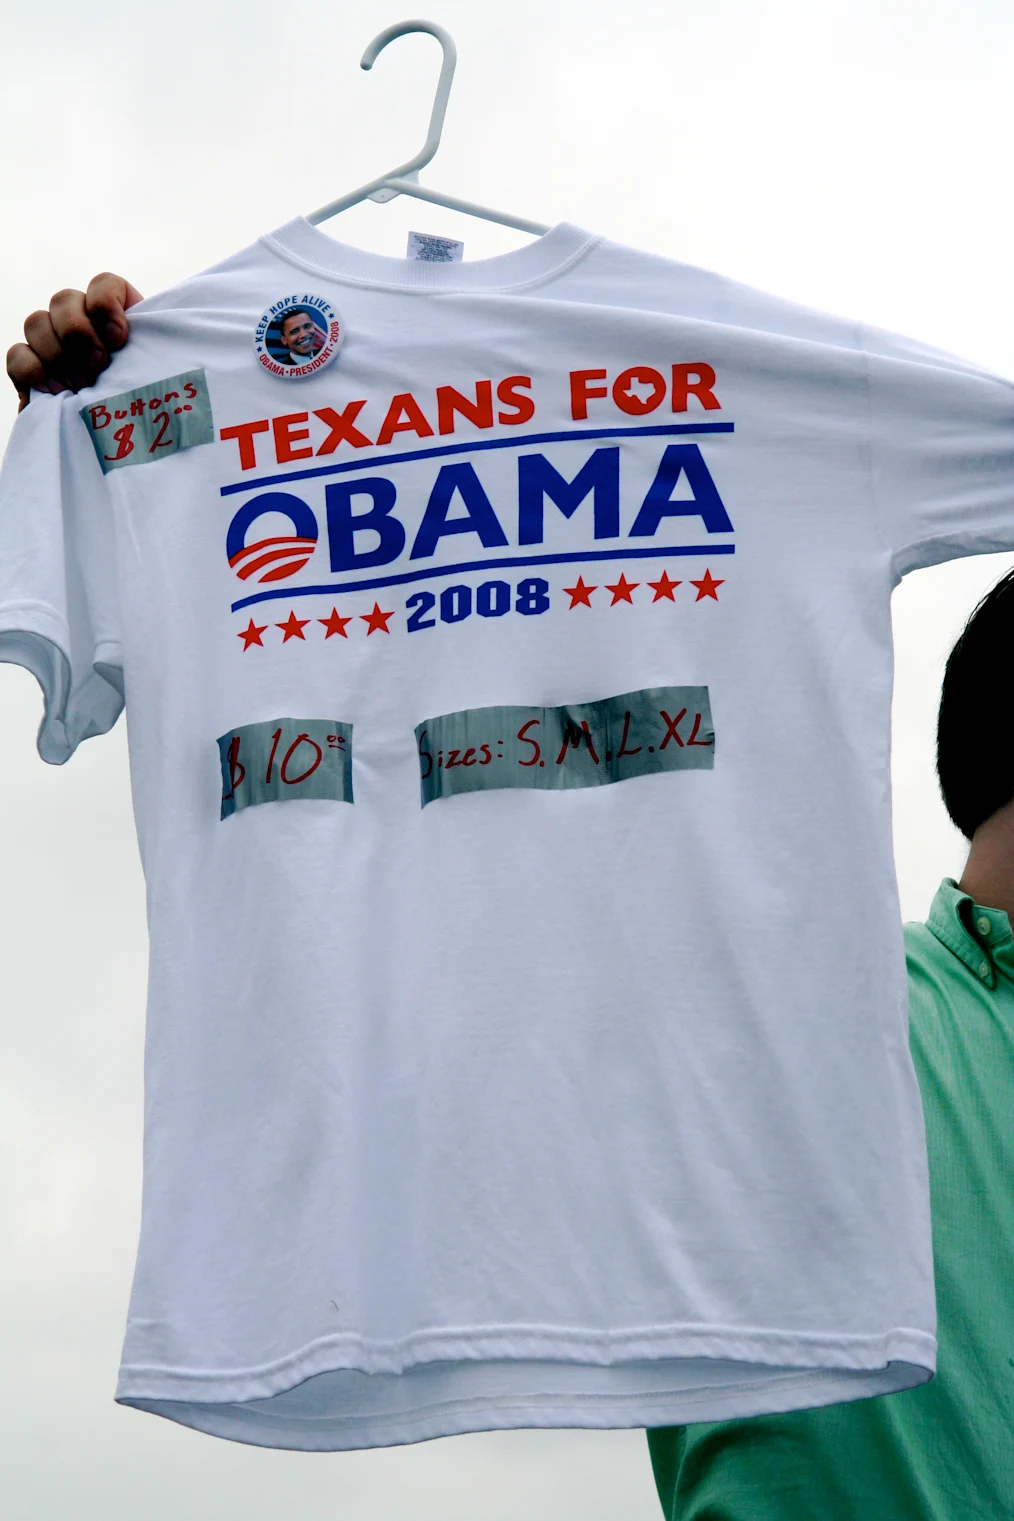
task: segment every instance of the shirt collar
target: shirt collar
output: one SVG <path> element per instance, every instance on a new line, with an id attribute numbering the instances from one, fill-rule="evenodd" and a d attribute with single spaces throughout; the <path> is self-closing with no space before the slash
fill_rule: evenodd
<path id="1" fill-rule="evenodd" d="M 275 254 L 306 270 L 347 283 L 418 292 L 508 291 L 543 282 L 560 274 L 585 255 L 601 239 L 571 224 L 561 223 L 522 247 L 484 259 L 446 263 L 411 259 L 396 259 L 340 243 L 305 218 L 299 217 L 262 239 Z"/>
<path id="2" fill-rule="evenodd" d="M 1005 912 L 976 904 L 968 894 L 961 891 L 954 879 L 944 879 L 934 899 L 926 925 L 937 939 L 962 961 L 985 987 L 995 988 L 998 975 L 1014 982 L 1014 936 L 1008 916 Z"/>

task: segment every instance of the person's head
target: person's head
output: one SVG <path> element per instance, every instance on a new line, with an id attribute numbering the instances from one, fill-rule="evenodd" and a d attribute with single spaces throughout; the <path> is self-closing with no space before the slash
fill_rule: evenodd
<path id="1" fill-rule="evenodd" d="M 293 356 L 303 359 L 308 358 L 313 354 L 317 329 L 312 316 L 306 308 L 294 307 L 284 312 L 279 322 L 279 330 L 282 343 Z"/>
<path id="2" fill-rule="evenodd" d="M 1006 686 L 1008 655 L 1014 634 L 1014 570 L 1002 577 L 972 612 L 948 659 L 942 687 L 937 730 L 937 771 L 944 803 L 952 822 L 969 841 L 982 823 L 1014 798 L 1014 747 Z"/>

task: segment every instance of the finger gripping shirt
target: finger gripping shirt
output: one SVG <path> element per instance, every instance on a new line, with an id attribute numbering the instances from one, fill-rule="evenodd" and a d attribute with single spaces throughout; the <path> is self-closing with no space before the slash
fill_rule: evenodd
<path id="1" fill-rule="evenodd" d="M 298 221 L 132 311 L 132 339 L 92 391 L 34 399 L 15 424 L 0 484 L 0 655 L 34 670 L 46 696 L 39 752 L 57 764 L 129 706 L 132 785 L 151 922 L 143 1219 L 117 1398 L 226 1438 L 292 1448 L 363 1448 L 499 1426 L 668 1426 L 831 1403 L 918 1385 L 934 1370 L 934 1314 L 924 1138 L 906 1031 L 904 965 L 889 827 L 890 591 L 904 571 L 952 556 L 1014 547 L 1011 386 L 954 358 L 560 226 L 522 250 L 472 264 L 402 261 L 361 253 Z"/>

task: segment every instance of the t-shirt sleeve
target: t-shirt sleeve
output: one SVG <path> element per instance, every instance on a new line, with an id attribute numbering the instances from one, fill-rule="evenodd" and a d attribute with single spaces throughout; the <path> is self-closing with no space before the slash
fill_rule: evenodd
<path id="1" fill-rule="evenodd" d="M 894 354 L 876 352 L 877 334 L 866 343 L 870 414 L 872 490 L 882 529 L 892 552 L 895 576 L 964 555 L 1014 550 L 1014 384 L 932 350 L 913 345 Z"/>
<path id="2" fill-rule="evenodd" d="M 48 763 L 63 764 L 83 739 L 109 731 L 124 706 L 114 532 L 109 492 L 85 428 L 77 414 L 77 397 L 67 393 L 58 397 L 36 394 L 16 421 L 0 473 L 0 660 L 21 665 L 35 674 L 43 691 L 45 710 L 38 737 L 38 752 Z"/>

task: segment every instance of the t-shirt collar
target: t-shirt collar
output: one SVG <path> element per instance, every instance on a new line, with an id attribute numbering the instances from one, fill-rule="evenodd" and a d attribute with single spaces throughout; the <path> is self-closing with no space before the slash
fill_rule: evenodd
<path id="1" fill-rule="evenodd" d="M 979 905 L 951 879 L 944 879 L 935 896 L 926 925 L 937 939 L 962 961 L 982 984 L 994 989 L 998 975 L 1014 982 L 1014 936 L 1008 916 L 1005 912 Z"/>
<path id="2" fill-rule="evenodd" d="M 350 283 L 419 292 L 502 291 L 537 284 L 560 273 L 584 255 L 600 238 L 571 224 L 560 223 L 530 243 L 500 255 L 480 260 L 444 263 L 413 259 L 396 259 L 343 244 L 300 217 L 260 239 L 273 253 L 306 270 Z"/>

